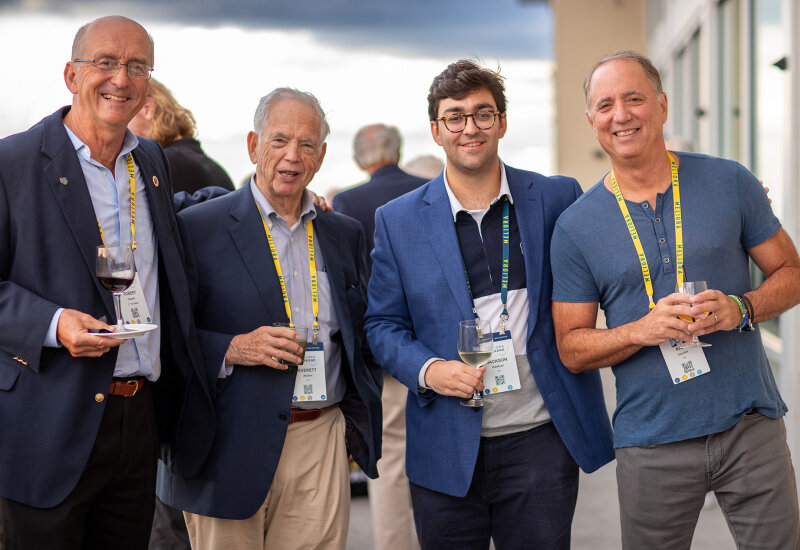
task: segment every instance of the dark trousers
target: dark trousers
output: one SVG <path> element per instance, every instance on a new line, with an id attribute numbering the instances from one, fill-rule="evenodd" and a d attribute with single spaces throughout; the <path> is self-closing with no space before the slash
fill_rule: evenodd
<path id="1" fill-rule="evenodd" d="M 6 499 L 0 499 L 0 519 L 5 550 L 142 550 L 147 549 L 153 515 L 158 443 L 154 414 L 152 386 L 148 383 L 132 397 L 108 396 L 100 428 L 86 467 L 74 490 L 61 504 L 49 509 L 36 508 Z M 55 454 L 52 461 L 57 462 L 59 458 Z"/>
<path id="2" fill-rule="evenodd" d="M 534 549 L 569 549 L 571 525 L 577 498 L 578 484 L 578 468 L 551 422 L 524 432 L 489 438 L 482 438 L 471 484 L 466 497 L 454 497 L 411 483 L 411 493 L 417 534 L 423 550 L 446 549 L 487 550 L 492 537 L 497 550 Z"/>
<path id="3" fill-rule="evenodd" d="M 169 506 L 156 497 L 155 504 L 155 512 L 149 544 L 149 550 L 190 550 L 191 548 L 189 537 L 183 513 L 182 511 Z"/>

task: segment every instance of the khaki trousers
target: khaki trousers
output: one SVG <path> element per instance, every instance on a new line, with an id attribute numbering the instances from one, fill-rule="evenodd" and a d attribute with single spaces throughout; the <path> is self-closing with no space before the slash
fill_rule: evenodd
<path id="1" fill-rule="evenodd" d="M 408 479 L 405 472 L 406 425 L 405 420 L 405 413 L 408 388 L 386 373 L 384 380 L 382 396 L 383 412 L 383 432 L 382 457 L 377 464 L 379 478 L 368 480 L 368 489 L 375 550 L 416 550 L 420 548 L 417 539 L 414 525 Z"/>
<path id="2" fill-rule="evenodd" d="M 349 473 L 345 440 L 345 421 L 339 407 L 329 407 L 315 420 L 290 424 L 274 479 L 264 502 L 253 517 L 243 520 L 222 519 L 184 513 L 193 550 L 297 550 L 318 549 L 345 550 L 350 511 Z"/>

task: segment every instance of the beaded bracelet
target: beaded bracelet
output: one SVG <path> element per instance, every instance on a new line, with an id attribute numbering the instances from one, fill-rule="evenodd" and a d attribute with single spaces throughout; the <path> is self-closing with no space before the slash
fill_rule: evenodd
<path id="1" fill-rule="evenodd" d="M 747 312 L 747 321 L 745 326 L 740 330 L 749 331 L 754 330 L 753 323 L 754 315 L 754 311 L 752 303 L 746 295 L 743 294 L 739 296 L 741 300 L 744 304 L 746 308 Z"/>

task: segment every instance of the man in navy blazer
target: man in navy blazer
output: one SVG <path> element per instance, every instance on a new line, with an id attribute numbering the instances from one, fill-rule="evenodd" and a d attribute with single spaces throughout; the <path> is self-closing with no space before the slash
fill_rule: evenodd
<path id="1" fill-rule="evenodd" d="M 407 407 L 407 467 L 418 534 L 422 548 L 487 548 L 490 536 L 498 548 L 568 548 L 578 485 L 578 466 L 589 473 L 612 459 L 611 432 L 598 376 L 574 376 L 562 366 L 555 344 L 550 308 L 551 278 L 549 260 L 550 235 L 558 215 L 581 194 L 576 180 L 562 177 L 549 178 L 503 165 L 497 154 L 498 144 L 506 129 L 505 96 L 501 76 L 468 60 L 455 62 L 434 79 L 428 98 L 432 136 L 448 156 L 445 172 L 424 186 L 378 209 L 366 325 L 370 346 L 380 364 L 409 388 Z M 496 339 L 504 332 L 506 353 L 495 344 L 491 375 L 457 360 L 457 324 L 477 317 L 490 323 Z M 487 389 L 491 400 L 477 410 L 461 405 L 460 400 Z"/>
<path id="2" fill-rule="evenodd" d="M 25 132 L 0 140 L 0 420 L 0 520 L 5 548 L 147 548 L 152 517 L 159 439 L 171 468 L 189 477 L 198 471 L 210 447 L 213 430 L 213 406 L 192 323 L 188 289 L 175 222 L 168 169 L 164 153 L 154 141 L 135 138 L 125 127 L 145 99 L 153 57 L 153 42 L 141 25 L 123 17 L 106 17 L 80 28 L 63 75 L 74 101 Z M 111 329 L 116 317 L 111 295 L 95 277 L 96 248 L 105 238 L 130 243 L 134 192 L 137 248 L 134 254 L 144 290 L 143 299 L 161 326 L 143 338 L 125 342 L 89 333 L 91 329 Z"/>
<path id="3" fill-rule="evenodd" d="M 354 139 L 354 159 L 360 168 L 370 174 L 370 180 L 353 188 L 342 191 L 336 194 L 332 202 L 333 209 L 356 219 L 361 223 L 365 231 L 368 253 L 374 248 L 374 214 L 377 208 L 393 199 L 419 187 L 429 180 L 411 175 L 399 168 L 400 152 L 402 141 L 398 130 L 394 127 L 381 124 L 373 124 L 359 129 Z M 369 254 L 367 260 L 367 278 L 370 274 L 372 263 Z"/>
<path id="4" fill-rule="evenodd" d="M 193 549 L 309 548 L 344 549 L 349 517 L 348 452 L 368 476 L 375 477 L 380 450 L 381 420 L 380 389 L 382 373 L 369 352 L 363 328 L 366 300 L 364 232 L 359 223 L 345 216 L 316 209 L 306 188 L 323 161 L 328 125 L 315 96 L 289 88 L 279 88 L 262 98 L 255 115 L 255 130 L 248 134 L 248 151 L 257 171 L 248 184 L 229 195 L 181 212 L 177 222 L 187 250 L 187 266 L 203 355 L 209 369 L 225 367 L 217 384 L 217 434 L 208 460 L 197 477 L 183 480 L 160 465 L 158 495 L 165 503 L 184 510 Z M 288 322 L 309 328 L 305 363 L 297 358 L 303 354 L 294 329 L 272 325 Z M 314 351 L 314 332 L 323 351 Z"/>

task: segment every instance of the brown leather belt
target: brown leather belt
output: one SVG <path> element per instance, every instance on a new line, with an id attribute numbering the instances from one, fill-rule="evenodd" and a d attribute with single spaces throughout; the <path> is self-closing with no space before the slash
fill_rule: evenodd
<path id="1" fill-rule="evenodd" d="M 290 419 L 289 424 L 297 422 L 316 420 L 319 417 L 322 411 L 321 409 L 301 409 L 292 407 L 290 413 Z"/>
<path id="2" fill-rule="evenodd" d="M 139 378 L 135 378 L 123 380 L 112 380 L 109 391 L 109 395 L 114 395 L 128 397 L 133 397 L 145 384 L 147 378 L 141 377 Z"/>

